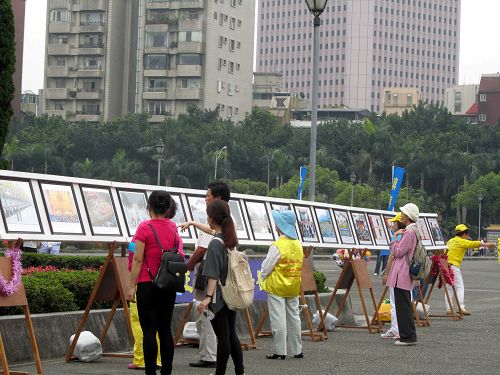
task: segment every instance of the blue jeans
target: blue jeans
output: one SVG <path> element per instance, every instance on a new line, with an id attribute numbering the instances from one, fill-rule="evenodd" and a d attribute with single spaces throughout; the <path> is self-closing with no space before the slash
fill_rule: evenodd
<path id="1" fill-rule="evenodd" d="M 55 255 L 59 254 L 60 250 L 60 244 L 56 244 L 58 245 L 53 245 L 48 247 L 43 245 L 39 248 L 39 253 L 44 254 L 48 254 Z"/>

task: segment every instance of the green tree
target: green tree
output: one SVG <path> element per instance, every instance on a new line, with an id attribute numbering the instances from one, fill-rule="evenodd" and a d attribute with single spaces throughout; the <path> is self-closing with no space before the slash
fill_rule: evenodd
<path id="1" fill-rule="evenodd" d="M 4 144 L 5 144 L 13 111 L 12 104 L 15 88 L 13 79 L 13 75 L 15 71 L 15 38 L 14 17 L 12 9 L 12 4 L 11 0 L 0 0 L 0 27 L 1 31 L 0 36 L 0 160 L 4 151 Z"/>

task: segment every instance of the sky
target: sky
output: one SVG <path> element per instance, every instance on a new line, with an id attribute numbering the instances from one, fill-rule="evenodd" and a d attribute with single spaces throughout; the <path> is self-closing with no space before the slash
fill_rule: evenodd
<path id="1" fill-rule="evenodd" d="M 498 27 L 498 16 L 500 12 L 500 0 L 462 0 L 459 83 L 464 84 L 478 83 L 482 73 L 495 73 L 500 71 L 500 27 Z M 25 36 L 23 66 L 23 90 L 30 90 L 36 92 L 43 87 L 45 42 L 46 14 L 46 6 L 47 0 L 26 0 Z"/>

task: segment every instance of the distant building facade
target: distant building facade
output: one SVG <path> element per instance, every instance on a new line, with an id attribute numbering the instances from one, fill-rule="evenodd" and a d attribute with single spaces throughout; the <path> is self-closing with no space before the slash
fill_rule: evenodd
<path id="1" fill-rule="evenodd" d="M 477 99 L 478 107 L 478 124 L 493 125 L 497 124 L 500 118 L 500 72 L 495 74 L 484 74 L 482 75 L 478 91 Z"/>
<path id="2" fill-rule="evenodd" d="M 25 91 L 21 96 L 21 111 L 23 114 L 28 113 L 32 113 L 36 115 L 40 114 L 39 113 L 39 96 L 31 91 Z"/>
<path id="3" fill-rule="evenodd" d="M 393 87 L 391 88 L 384 88 L 383 97 L 383 111 L 387 114 L 400 114 L 404 111 L 410 111 L 413 106 L 417 105 L 421 98 L 420 92 L 417 88 Z"/>
<path id="4" fill-rule="evenodd" d="M 15 72 L 13 76 L 15 88 L 14 97 L 12 104 L 14 114 L 14 118 L 21 118 L 21 103 L 22 83 L 23 61 L 24 32 L 25 22 L 25 12 L 26 0 L 12 0 L 12 7 L 14 15 L 15 32 L 16 56 Z"/>
<path id="5" fill-rule="evenodd" d="M 379 0 L 337 0 L 328 2 L 325 11 L 321 16 L 318 107 L 323 108 L 345 106 L 353 108 L 364 108 L 377 112 L 383 111 L 383 87 L 414 87 L 419 89 L 423 99 L 443 105 L 445 98 L 445 89 L 456 84 L 458 74 L 461 0 L 424 1 L 404 0 L 395 1 Z M 312 77 L 313 16 L 309 14 L 305 1 L 283 1 L 259 0 L 257 39 L 257 60 L 256 71 L 261 72 L 281 72 L 283 76 L 283 90 L 298 95 L 303 92 L 310 101 Z"/>
<path id="6" fill-rule="evenodd" d="M 461 116 L 465 116 L 467 112 L 476 101 L 476 98 L 479 86 L 476 84 L 471 84 L 469 85 L 457 85 L 446 89 L 446 94 L 445 105 L 452 115 Z"/>

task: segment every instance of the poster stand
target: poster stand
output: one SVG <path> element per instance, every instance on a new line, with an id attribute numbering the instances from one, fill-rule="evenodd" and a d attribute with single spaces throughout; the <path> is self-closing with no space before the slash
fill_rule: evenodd
<path id="1" fill-rule="evenodd" d="M 303 309 L 308 329 L 306 331 L 302 331 L 302 336 L 309 336 L 313 342 L 328 340 L 328 334 L 324 322 L 324 318 L 319 297 L 317 290 L 317 286 L 313 274 L 313 268 L 312 261 L 310 256 L 312 252 L 312 246 L 310 246 L 304 250 L 304 258 L 302 268 L 300 302 L 304 309 Z M 311 311 L 308 305 L 305 297 L 305 293 L 310 293 L 314 294 L 314 298 L 320 318 L 320 322 L 319 327 L 323 327 L 321 329 L 322 333 L 315 332 L 314 329 L 311 318 Z M 262 331 L 263 326 L 269 317 L 269 313 L 267 305 L 262 315 L 255 332 L 255 338 L 260 337 L 264 337 L 273 335 L 270 331 Z"/>
<path id="2" fill-rule="evenodd" d="M 70 362 L 73 358 L 73 353 L 79 337 L 84 327 L 92 306 L 95 301 L 113 301 L 112 307 L 104 326 L 103 330 L 99 339 L 102 345 L 109 329 L 113 318 L 119 305 L 123 307 L 129 335 L 132 344 L 134 341 L 130 320 L 130 315 L 125 293 L 129 284 L 130 273 L 128 269 L 128 259 L 125 257 L 115 257 L 114 253 L 116 246 L 116 242 L 108 244 L 108 255 L 101 269 L 99 276 L 90 296 L 87 305 L 77 329 L 73 340 L 68 351 L 66 358 L 66 362 Z M 134 355 L 125 353 L 103 353 L 103 356 L 130 358 Z"/>
<path id="3" fill-rule="evenodd" d="M 345 294 L 341 301 L 336 313 L 337 318 L 342 313 L 354 281 L 356 281 L 356 285 L 361 302 L 367 325 L 365 326 L 357 326 L 342 324 L 338 324 L 335 326 L 339 327 L 361 329 L 368 329 L 369 333 L 381 332 L 382 328 L 378 314 L 378 309 L 375 300 L 372 282 L 368 273 L 367 265 L 364 259 L 367 250 L 360 250 L 352 249 L 348 251 L 349 257 L 345 262 L 343 268 L 327 306 L 324 312 L 323 318 L 325 318 L 335 299 L 337 293 L 339 289 L 345 289 Z M 362 290 L 368 288 L 375 312 L 377 328 L 373 327 L 372 320 L 369 318 L 367 309 Z M 355 251 L 359 251 L 362 259 L 354 259 L 353 256 Z"/>
<path id="4" fill-rule="evenodd" d="M 442 275 L 441 267 L 448 269 L 449 265 L 447 259 L 439 258 L 442 266 L 438 268 L 438 274 L 433 277 L 431 273 L 427 278 L 425 283 L 430 286 L 430 287 L 425 297 L 425 304 L 427 304 L 434 289 L 435 284 L 438 279 L 440 280 L 443 287 L 444 293 L 450 307 L 450 314 L 433 314 L 429 315 L 430 317 L 449 318 L 451 317 L 452 320 L 463 320 L 463 313 L 459 302 L 457 293 L 456 289 L 453 285 L 447 284 L 446 280 L 443 274 Z M 457 311 L 455 312 L 453 307 L 451 298 L 448 290 L 447 285 L 451 285 L 450 286 L 453 292 L 453 296 L 457 307 Z M 447 255 L 447 250 L 438 250 L 433 253 L 437 256 L 442 255 Z"/>
<path id="5" fill-rule="evenodd" d="M 189 303 L 185 308 L 175 334 L 174 339 L 174 346 L 181 346 L 197 344 L 200 342 L 196 339 L 185 339 L 183 336 L 183 331 L 186 324 L 190 316 L 191 311 L 193 307 L 193 303 Z M 243 350 L 256 349 L 256 342 L 252 323 L 248 308 L 241 311 L 243 312 L 246 325 L 250 338 L 250 342 L 248 343 L 241 342 L 241 346 Z"/>
<path id="6" fill-rule="evenodd" d="M 411 304 L 412 305 L 417 327 L 423 327 L 430 326 L 430 324 L 423 297 L 421 287 L 419 289 L 419 299 Z M 380 308 L 387 294 L 389 287 L 385 286 L 382 294 L 376 309 L 377 312 L 380 311 Z M 423 313 L 424 318 L 420 319 L 417 309 L 417 306 L 420 301 L 422 303 Z M 376 323 L 379 315 L 374 313 L 371 323 L 374 324 Z M 381 324 L 384 325 L 385 321 L 380 321 Z"/>
<path id="7" fill-rule="evenodd" d="M 26 325 L 31 346 L 31 350 L 35 361 L 36 371 L 36 375 L 43 375 L 43 371 L 39 351 L 31 318 L 26 293 L 22 281 L 19 290 L 11 296 L 0 296 L 0 307 L 8 307 L 21 306 L 24 312 Z M 9 368 L 6 353 L 2 337 L 0 333 L 0 356 L 1 370 L 3 375 L 28 375 L 28 372 L 10 371 Z M 10 258 L 0 257 L 0 272 L 6 280 L 10 280 L 12 276 L 12 270 Z M 9 248 L 21 248 L 22 244 L 22 240 L 18 239 L 13 247 L 11 242 L 9 244 Z"/>

